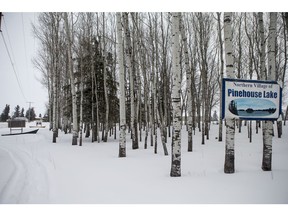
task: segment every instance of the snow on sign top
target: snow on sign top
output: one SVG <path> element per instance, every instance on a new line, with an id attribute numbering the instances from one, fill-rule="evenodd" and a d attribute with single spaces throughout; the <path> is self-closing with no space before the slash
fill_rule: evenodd
<path id="1" fill-rule="evenodd" d="M 282 112 L 281 108 L 282 100 L 282 89 L 279 84 L 275 81 L 244 80 L 238 79 L 228 79 L 224 78 L 222 81 L 222 118 L 230 119 L 232 118 L 248 120 L 277 120 Z"/>

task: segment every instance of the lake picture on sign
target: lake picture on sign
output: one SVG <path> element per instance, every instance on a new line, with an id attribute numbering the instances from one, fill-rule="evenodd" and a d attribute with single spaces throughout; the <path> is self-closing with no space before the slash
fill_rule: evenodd
<path id="1" fill-rule="evenodd" d="M 267 116 L 271 115 L 275 113 L 277 109 L 277 107 L 272 101 L 264 99 L 255 99 L 239 98 L 241 99 L 236 99 L 231 101 L 229 104 L 229 108 L 228 108 L 231 113 L 240 117 L 248 117 L 252 115 L 255 116 Z"/>

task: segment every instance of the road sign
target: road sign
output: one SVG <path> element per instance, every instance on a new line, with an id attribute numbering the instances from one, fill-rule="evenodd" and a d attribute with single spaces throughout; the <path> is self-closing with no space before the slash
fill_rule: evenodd
<path id="1" fill-rule="evenodd" d="M 282 89 L 280 85 L 275 81 L 244 80 L 238 79 L 228 79 L 224 78 L 222 81 L 222 117 L 228 119 L 236 118 L 240 119 L 249 120 L 277 120 L 282 111 L 281 109 L 282 99 Z"/>

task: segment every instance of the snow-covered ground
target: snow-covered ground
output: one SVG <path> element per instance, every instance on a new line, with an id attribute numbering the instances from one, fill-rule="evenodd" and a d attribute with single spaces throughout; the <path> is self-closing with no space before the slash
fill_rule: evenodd
<path id="1" fill-rule="evenodd" d="M 83 147 L 71 145 L 72 134 L 60 133 L 56 143 L 52 143 L 52 132 L 48 130 L 48 126 L 39 130 L 37 134 L 31 134 L 15 136 L 0 136 L 0 203 L 45 203 L 51 204 L 66 203 L 73 204 L 77 203 L 88 204 L 195 204 L 199 203 L 209 204 L 228 203 L 241 204 L 265 204 L 269 203 L 278 204 L 288 204 L 288 126 L 283 126 L 283 135 L 281 139 L 274 137 L 273 142 L 272 172 L 265 172 L 261 170 L 262 154 L 262 140 L 261 129 L 258 134 L 253 133 L 253 142 L 249 143 L 247 136 L 247 127 L 243 126 L 241 134 L 236 133 L 235 144 L 235 164 L 236 172 L 232 174 L 224 174 L 223 170 L 224 164 L 224 154 L 225 142 L 220 142 L 216 139 L 219 126 L 211 124 L 210 138 L 205 145 L 201 145 L 201 134 L 197 131 L 193 139 L 193 152 L 187 152 L 187 132 L 182 129 L 182 177 L 173 178 L 169 176 L 172 155 L 164 156 L 160 137 L 158 143 L 158 154 L 154 154 L 153 147 L 144 148 L 143 142 L 140 143 L 140 149 L 132 150 L 128 133 L 127 138 L 127 158 L 118 158 L 118 141 L 110 137 L 108 143 L 91 143 L 90 138 L 84 138 Z M 9 133 L 6 123 L 0 123 L 0 134 Z M 170 154 L 170 140 L 169 138 L 168 149 Z M 24 131 L 32 130 L 27 126 Z"/>

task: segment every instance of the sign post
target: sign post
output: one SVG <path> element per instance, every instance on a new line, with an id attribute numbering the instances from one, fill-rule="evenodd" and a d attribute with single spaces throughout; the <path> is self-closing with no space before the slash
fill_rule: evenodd
<path id="1" fill-rule="evenodd" d="M 282 89 L 280 85 L 275 81 L 244 80 L 238 79 L 233 79 L 223 78 L 222 83 L 222 104 L 223 102 L 222 111 L 222 118 L 231 119 L 233 118 L 237 119 L 250 120 L 277 120 L 282 111 L 281 109 L 282 99 Z"/>

